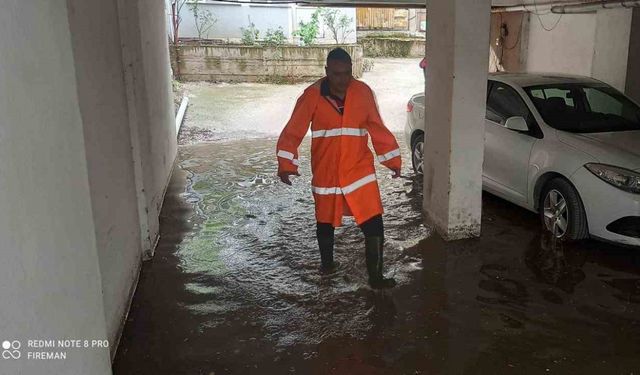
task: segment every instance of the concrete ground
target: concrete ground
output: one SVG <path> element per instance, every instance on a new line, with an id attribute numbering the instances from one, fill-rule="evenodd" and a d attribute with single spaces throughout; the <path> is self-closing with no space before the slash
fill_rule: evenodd
<path id="1" fill-rule="evenodd" d="M 367 287 L 361 234 L 350 219 L 336 233 L 336 257 L 341 265 L 334 275 L 321 275 L 314 233 L 313 199 L 310 192 L 309 139 L 301 144 L 301 176 L 288 188 L 275 179 L 274 137 L 239 139 L 240 133 L 217 129 L 210 133 L 227 140 L 182 145 L 161 214 L 161 238 L 154 259 L 145 263 L 113 368 L 115 374 L 460 374 L 634 374 L 640 366 L 640 252 L 592 241 L 569 245 L 556 242 L 541 233 L 538 216 L 490 195 L 483 197 L 483 235 L 478 239 L 446 243 L 422 224 L 421 203 L 422 183 L 410 170 L 407 147 L 398 133 L 405 163 L 402 179 L 391 179 L 388 171 L 378 168 L 386 231 L 385 260 L 387 274 L 397 278 L 398 287 L 381 293 Z M 273 90 L 294 89 L 273 86 Z"/>
<path id="2" fill-rule="evenodd" d="M 190 104 L 183 128 L 183 142 L 196 141 L 211 141 L 232 138 L 260 137 L 277 135 L 288 120 L 296 100 L 310 83 L 291 85 L 261 84 L 248 83 L 242 84 L 216 84 L 202 82 L 181 84 L 181 89 L 185 91 L 190 98 Z M 402 131 L 404 126 L 406 105 L 412 95 L 424 90 L 424 80 L 419 65 L 420 59 L 374 59 L 373 71 L 364 73 L 363 81 L 370 85 L 376 94 L 382 116 L 387 126 L 393 131 Z"/>

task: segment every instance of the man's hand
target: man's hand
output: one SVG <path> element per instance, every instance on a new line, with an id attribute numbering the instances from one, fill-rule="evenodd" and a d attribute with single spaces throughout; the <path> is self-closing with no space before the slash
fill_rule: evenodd
<path id="1" fill-rule="evenodd" d="M 279 174 L 278 175 L 282 182 L 288 185 L 292 185 L 289 176 L 295 175 L 296 176 L 300 176 L 300 174 L 296 172 L 282 172 Z"/>
<path id="2" fill-rule="evenodd" d="M 392 169 L 393 173 L 392 178 L 397 178 L 401 176 L 401 170 L 399 169 Z"/>

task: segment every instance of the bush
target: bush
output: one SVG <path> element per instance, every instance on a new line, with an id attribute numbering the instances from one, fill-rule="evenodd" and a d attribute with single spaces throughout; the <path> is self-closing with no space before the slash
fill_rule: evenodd
<path id="1" fill-rule="evenodd" d="M 299 25 L 299 29 L 294 32 L 294 35 L 299 36 L 305 46 L 309 46 L 313 44 L 316 40 L 319 29 L 319 17 L 321 12 L 323 11 L 322 8 L 318 8 L 311 16 L 311 21 L 307 23 L 300 21 Z"/>
<path id="2" fill-rule="evenodd" d="M 363 61 L 363 72 L 369 72 L 373 70 L 374 66 L 374 62 L 372 59 L 368 59 L 366 57 Z"/>
<path id="3" fill-rule="evenodd" d="M 267 29 L 264 40 L 264 44 L 270 46 L 280 46 L 285 44 L 286 38 L 282 27 L 278 27 L 277 31 L 272 29 Z"/>
<path id="4" fill-rule="evenodd" d="M 259 31 L 255 26 L 255 24 L 251 22 L 250 17 L 249 20 L 249 25 L 247 28 L 241 27 L 242 38 L 241 39 L 242 43 L 246 45 L 255 45 L 259 37 Z"/>

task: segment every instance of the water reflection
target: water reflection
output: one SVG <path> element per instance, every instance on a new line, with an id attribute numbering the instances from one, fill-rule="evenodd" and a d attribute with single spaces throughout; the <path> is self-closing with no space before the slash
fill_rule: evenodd
<path id="1" fill-rule="evenodd" d="M 386 297 L 369 297 L 371 291 L 367 285 L 362 234 L 351 218 L 346 220 L 346 226 L 336 231 L 336 259 L 341 265 L 333 275 L 322 275 L 318 272 L 319 258 L 315 237 L 314 207 L 309 185 L 311 176 L 308 163 L 308 141 L 301 148 L 301 175 L 290 188 L 276 181 L 273 149 L 276 140 L 250 141 L 196 145 L 181 148 L 180 167 L 190 172 L 185 197 L 194 207 L 200 229 L 181 245 L 177 253 L 181 268 L 186 272 L 198 274 L 200 280 L 189 284 L 189 290 L 207 293 L 211 301 L 185 307 L 196 313 L 209 315 L 208 327 L 214 327 L 224 321 L 227 315 L 245 309 L 258 309 L 254 313 L 274 341 L 283 346 L 299 343 L 317 343 L 329 337 L 347 335 L 362 337 L 378 320 L 378 316 L 392 310 L 393 302 Z M 420 271 L 419 260 L 404 251 L 429 234 L 422 222 L 419 208 L 418 183 L 412 178 L 393 180 L 387 170 L 377 169 L 385 208 L 386 244 L 385 258 L 387 271 L 401 284 L 409 282 L 412 272 Z"/>
<path id="2" fill-rule="evenodd" d="M 180 148 L 180 170 L 176 172 L 163 209 L 161 241 L 153 262 L 146 262 L 114 370 L 115 374 L 279 374 L 288 373 L 323 374 L 507 374 L 572 373 L 587 374 L 630 373 L 640 368 L 640 252 L 590 241 L 567 245 L 540 234 L 538 216 L 488 194 L 483 197 L 483 235 L 478 239 L 448 243 L 439 240 L 422 225 L 421 207 L 422 183 L 405 169 L 406 178 L 392 180 L 385 170 L 378 170 L 385 212 L 388 269 L 400 283 L 397 288 L 377 294 L 367 287 L 362 235 L 353 222 L 336 232 L 336 259 L 342 264 L 335 274 L 321 275 L 315 237 L 313 203 L 309 187 L 308 142 L 302 145 L 301 177 L 289 188 L 274 181 L 273 138 L 189 146 Z M 186 173 L 188 182 L 175 183 L 175 178 Z"/>
<path id="3" fill-rule="evenodd" d="M 586 278 L 585 274 L 582 268 L 586 262 L 587 258 L 587 253 L 574 244 L 568 244 L 547 233 L 541 233 L 539 237 L 532 240 L 525 254 L 525 262 L 527 266 L 533 273 L 539 281 L 556 287 L 568 294 L 572 294 L 576 286 Z"/>

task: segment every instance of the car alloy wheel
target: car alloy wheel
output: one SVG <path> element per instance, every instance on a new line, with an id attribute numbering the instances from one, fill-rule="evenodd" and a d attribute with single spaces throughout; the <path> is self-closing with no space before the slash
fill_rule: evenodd
<path id="1" fill-rule="evenodd" d="M 424 148 L 424 141 L 415 141 L 413 148 L 412 155 L 412 160 L 414 171 L 418 174 L 423 174 Z"/>
<path id="2" fill-rule="evenodd" d="M 546 228 L 554 234 L 558 238 L 562 238 L 567 232 L 569 224 L 569 212 L 567 203 L 564 197 L 558 190 L 553 189 L 548 191 L 543 203 L 544 217 L 544 221 Z"/>

